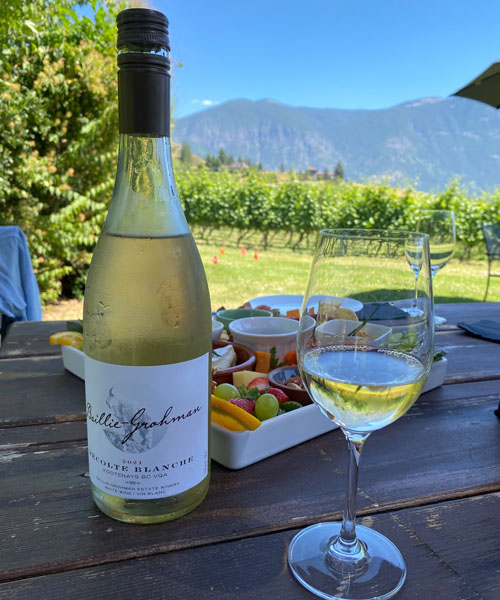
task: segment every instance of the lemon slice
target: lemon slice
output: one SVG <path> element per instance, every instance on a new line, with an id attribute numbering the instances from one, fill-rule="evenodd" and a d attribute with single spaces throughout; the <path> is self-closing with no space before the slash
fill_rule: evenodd
<path id="1" fill-rule="evenodd" d="M 49 337 L 50 345 L 68 345 L 76 348 L 81 350 L 83 346 L 83 334 L 79 332 L 75 331 L 65 331 L 61 332 L 57 332 Z"/>
<path id="2" fill-rule="evenodd" d="M 341 319 L 348 320 L 357 321 L 359 320 L 357 316 L 351 309 L 339 307 L 336 312 L 334 316 L 335 319 Z"/>
<path id="3" fill-rule="evenodd" d="M 243 409 L 227 401 L 211 395 L 211 416 L 212 422 L 216 423 L 221 426 L 232 431 L 242 431 L 255 430 L 261 425 L 261 421 Z"/>
<path id="4" fill-rule="evenodd" d="M 317 316 L 317 323 L 318 325 L 329 320 L 337 317 L 337 312 L 340 307 L 341 302 L 342 301 L 330 298 L 320 300 L 318 307 Z"/>

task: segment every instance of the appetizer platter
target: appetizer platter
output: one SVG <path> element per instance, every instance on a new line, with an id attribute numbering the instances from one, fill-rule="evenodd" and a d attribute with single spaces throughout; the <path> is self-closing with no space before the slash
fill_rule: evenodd
<path id="1" fill-rule="evenodd" d="M 262 421 L 227 400 L 212 395 L 211 455 L 215 461 L 231 469 L 239 469 L 259 461 L 322 434 L 337 428 L 338 426 L 323 416 L 316 405 L 295 406 Z M 84 356 L 81 350 L 70 345 L 62 345 L 63 362 L 66 369 L 80 378 L 84 380 Z M 235 382 L 240 385 L 237 391 L 244 385 L 245 377 L 248 384 L 257 379 L 267 379 L 266 374 L 253 371 L 236 371 L 233 376 L 237 373 Z M 228 412 L 228 403 L 235 408 L 234 412 Z"/>
<path id="2" fill-rule="evenodd" d="M 229 322 L 229 334 L 223 332 L 214 319 L 212 346 L 211 444 L 212 458 L 228 468 L 239 469 L 339 427 L 325 416 L 311 400 L 302 382 L 297 364 L 295 340 L 302 297 L 293 295 L 257 297 L 248 304 L 264 311 L 272 311 L 275 316 L 240 317 L 239 323 L 247 323 L 246 339 L 249 345 L 240 343 L 231 335 L 238 330 Z M 402 332 L 394 328 L 359 320 L 356 312 L 363 308 L 362 304 L 347 298 L 336 298 L 323 306 L 323 299 L 318 299 L 318 313 L 305 316 L 325 343 L 348 337 L 351 343 L 366 342 L 397 348 L 417 343 L 415 332 Z M 68 331 L 56 333 L 50 339 L 50 344 L 61 344 L 65 369 L 85 380 L 82 325 L 68 323 Z M 437 353 L 423 393 L 440 386 L 445 380 L 447 361 L 442 353 Z M 288 340 L 285 346 L 282 337 Z"/>

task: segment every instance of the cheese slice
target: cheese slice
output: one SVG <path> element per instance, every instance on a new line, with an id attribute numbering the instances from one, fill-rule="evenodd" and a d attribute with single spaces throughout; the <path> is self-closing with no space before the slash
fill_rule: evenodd
<path id="1" fill-rule="evenodd" d="M 250 382 L 254 379 L 259 377 L 263 377 L 267 378 L 267 373 L 263 373 L 254 371 L 247 370 L 238 371 L 233 373 L 233 384 L 238 388 L 243 386 L 247 387 Z"/>
<path id="2" fill-rule="evenodd" d="M 212 369 L 214 372 L 235 366 L 237 361 L 237 357 L 234 349 L 232 345 L 227 345 L 212 350 Z"/>

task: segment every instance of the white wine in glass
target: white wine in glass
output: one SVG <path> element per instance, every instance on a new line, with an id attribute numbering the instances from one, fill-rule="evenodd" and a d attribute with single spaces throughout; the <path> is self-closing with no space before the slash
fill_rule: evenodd
<path id="1" fill-rule="evenodd" d="M 428 235 L 397 231 L 323 230 L 320 235 L 302 308 L 297 344 L 298 365 L 308 392 L 325 416 L 338 424 L 346 436 L 349 453 L 347 495 L 343 521 L 321 523 L 302 530 L 291 542 L 288 554 L 289 565 L 296 578 L 311 592 L 325 599 L 383 599 L 392 597 L 404 584 L 406 568 L 402 555 L 392 542 L 376 531 L 356 524 L 356 499 L 359 461 L 365 441 L 372 432 L 386 426 L 405 414 L 418 397 L 426 381 L 432 362 L 434 333 L 432 292 Z M 417 313 L 411 315 L 402 308 L 417 284 L 415 298 Z M 409 267 L 406 257 L 409 246 L 419 257 L 418 274 Z M 358 311 L 336 311 L 344 298 L 357 301 Z M 317 325 L 312 329 L 307 318 L 313 309 Z"/>

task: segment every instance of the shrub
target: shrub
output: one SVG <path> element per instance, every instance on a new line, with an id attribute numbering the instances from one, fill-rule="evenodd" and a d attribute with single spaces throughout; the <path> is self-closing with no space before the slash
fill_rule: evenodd
<path id="1" fill-rule="evenodd" d="M 43 301 L 54 300 L 62 293 L 69 295 L 81 293 L 92 251 L 103 222 L 113 183 L 117 133 L 117 100 L 115 54 L 115 11 L 113 3 L 103 5 L 91 2 L 94 12 L 93 20 L 76 13 L 74 1 L 16 0 L 2 4 L 0 35 L 0 132 L 0 223 L 19 225 L 26 233 Z"/>

